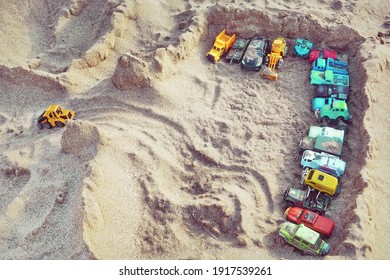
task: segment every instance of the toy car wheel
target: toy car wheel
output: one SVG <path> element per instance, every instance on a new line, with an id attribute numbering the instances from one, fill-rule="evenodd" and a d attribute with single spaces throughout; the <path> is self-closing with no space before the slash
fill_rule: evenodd
<path id="1" fill-rule="evenodd" d="M 284 63 L 283 59 L 279 59 L 278 64 L 277 62 L 277 67 L 278 69 L 282 69 L 284 65 Z"/>
<path id="2" fill-rule="evenodd" d="M 325 116 L 321 119 L 323 119 L 323 123 L 324 121 L 327 125 L 329 123 L 329 119 L 330 120 L 328 116 Z"/>
<path id="3" fill-rule="evenodd" d="M 338 196 L 341 192 L 342 188 L 341 185 L 339 185 L 336 190 L 335 195 L 336 196 Z"/>
<path id="4" fill-rule="evenodd" d="M 278 234 L 275 238 L 275 244 L 281 246 L 283 246 L 287 241 L 285 237 Z"/>
<path id="5" fill-rule="evenodd" d="M 315 256 L 317 255 L 313 252 L 309 250 L 305 250 L 304 252 L 303 250 L 304 254 L 314 256 Z"/>
<path id="6" fill-rule="evenodd" d="M 42 124 L 38 122 L 37 125 L 40 130 L 43 128 Z"/>
<path id="7" fill-rule="evenodd" d="M 304 179 L 308 173 L 309 172 L 309 168 L 307 167 L 305 167 L 302 172 L 301 175 L 301 184 L 304 184 Z"/>
<path id="8" fill-rule="evenodd" d="M 55 122 L 56 127 L 64 127 L 64 123 L 60 122 Z"/>

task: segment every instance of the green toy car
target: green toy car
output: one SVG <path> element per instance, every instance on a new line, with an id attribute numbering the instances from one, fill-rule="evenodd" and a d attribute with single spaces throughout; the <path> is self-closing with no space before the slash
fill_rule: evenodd
<path id="1" fill-rule="evenodd" d="M 321 107 L 320 113 L 316 115 L 318 122 L 322 123 L 324 120 L 327 124 L 330 120 L 331 122 L 338 121 L 350 121 L 352 117 L 349 113 L 347 103 L 343 100 L 334 100 L 334 102 L 332 102 Z"/>
<path id="2" fill-rule="evenodd" d="M 319 233 L 309 228 L 302 224 L 296 224 L 286 221 L 279 226 L 279 235 L 281 239 L 302 251 L 306 254 L 312 255 L 317 256 L 315 255 L 323 256 L 327 254 L 330 249 L 330 245 L 322 239 Z"/>

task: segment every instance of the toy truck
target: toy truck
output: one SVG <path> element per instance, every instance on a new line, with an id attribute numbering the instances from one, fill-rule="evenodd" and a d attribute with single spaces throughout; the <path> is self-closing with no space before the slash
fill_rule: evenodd
<path id="1" fill-rule="evenodd" d="M 293 52 L 293 56 L 303 57 L 301 58 L 307 59 L 311 50 L 313 46 L 312 42 L 311 42 L 308 40 L 302 38 L 298 38 L 296 41 Z"/>
<path id="2" fill-rule="evenodd" d="M 284 198 L 283 198 L 287 205 L 287 207 L 300 207 L 314 212 L 320 215 L 324 215 L 328 208 L 332 200 L 331 196 L 323 192 L 316 190 L 307 185 L 305 189 L 295 188 L 290 188 L 286 190 L 284 194 Z"/>
<path id="3" fill-rule="evenodd" d="M 343 100 L 348 100 L 349 98 L 349 88 L 348 86 L 336 85 L 317 85 L 315 93 L 316 97 L 327 98 L 333 98 Z"/>
<path id="4" fill-rule="evenodd" d="M 300 163 L 303 168 L 310 168 L 319 170 L 327 173 L 334 176 L 339 177 L 343 175 L 345 171 L 346 165 L 345 161 L 336 156 L 323 152 L 317 152 L 310 150 L 305 150 L 302 155 Z"/>
<path id="5" fill-rule="evenodd" d="M 349 75 L 340 74 L 336 74 L 331 70 L 319 71 L 315 70 L 311 70 L 310 80 L 311 78 L 310 84 L 313 85 L 323 85 L 321 84 L 330 85 L 335 85 L 348 86 L 349 88 Z"/>
<path id="6" fill-rule="evenodd" d="M 335 59 L 347 62 L 348 64 L 348 55 L 346 54 L 340 54 L 335 51 L 331 50 L 311 50 L 308 59 L 309 63 L 313 63 L 316 59 L 321 58 L 325 58 L 323 59 L 330 58 Z"/>
<path id="7" fill-rule="evenodd" d="M 318 97 L 314 97 L 312 101 L 312 111 L 320 111 L 323 106 L 328 104 L 332 104 L 335 100 L 334 98 L 328 98 Z"/>
<path id="8" fill-rule="evenodd" d="M 281 68 L 283 64 L 283 57 L 287 55 L 288 49 L 286 42 L 284 38 L 280 37 L 280 38 L 275 39 L 272 45 L 270 54 L 267 55 L 265 59 L 265 65 L 269 66 L 268 67 L 268 68 L 269 69 L 265 68 L 260 73 L 260 77 L 266 78 L 270 80 L 277 80 L 278 76 L 275 72 L 275 68 Z"/>
<path id="9" fill-rule="evenodd" d="M 305 150 L 312 150 L 320 152 L 325 152 L 337 156 L 341 156 L 344 139 L 344 134 L 345 134 L 344 130 L 341 130 L 325 126 L 326 127 L 311 126 L 309 130 L 308 136 L 306 136 L 300 141 L 299 146 L 302 152 Z"/>
<path id="10" fill-rule="evenodd" d="M 279 230 L 278 234 L 281 239 L 307 254 L 317 256 L 317 255 L 322 256 L 326 255 L 330 249 L 330 245 L 322 239 L 319 233 L 309 228 L 302 224 L 296 224 L 286 221 L 279 226 Z"/>
<path id="11" fill-rule="evenodd" d="M 38 117 L 37 122 L 39 129 L 40 129 L 44 128 L 42 127 L 51 128 L 55 126 L 58 127 L 64 127 L 68 119 L 74 119 L 74 115 L 75 115 L 74 111 L 70 110 L 66 110 L 62 108 L 57 104 L 52 104 Z"/>
<path id="12" fill-rule="evenodd" d="M 348 73 L 348 63 L 347 63 L 343 61 L 335 60 L 331 58 L 323 59 L 324 58 L 319 58 L 312 62 L 312 70 L 321 71 L 331 70 L 333 73 L 338 74 L 342 74 L 347 75 Z"/>
<path id="13" fill-rule="evenodd" d="M 338 178 L 334 176 L 316 169 L 305 168 L 302 173 L 301 178 L 301 184 L 309 186 L 321 192 L 323 192 L 331 196 L 336 196 L 341 192 L 341 188 L 339 184 Z"/>
<path id="14" fill-rule="evenodd" d="M 226 34 L 226 30 L 224 30 L 217 36 L 212 48 L 206 55 L 207 59 L 211 62 L 214 63 L 218 62 L 223 55 L 227 53 L 234 43 L 235 41 L 236 35 L 234 34 L 230 36 Z"/>
<path id="15" fill-rule="evenodd" d="M 239 38 L 241 39 L 236 39 L 236 40 L 232 47 L 227 54 L 225 58 L 228 63 L 229 61 L 230 65 L 232 62 L 239 63 L 240 63 L 243 56 L 249 44 L 250 40 L 251 39 Z"/>

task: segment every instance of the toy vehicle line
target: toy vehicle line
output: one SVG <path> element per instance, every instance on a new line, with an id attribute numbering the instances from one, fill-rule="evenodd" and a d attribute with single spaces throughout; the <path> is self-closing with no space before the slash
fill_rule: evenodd
<path id="1" fill-rule="evenodd" d="M 319 71 L 315 70 L 311 70 L 310 79 L 310 84 L 313 85 L 336 85 L 347 86 L 349 87 L 350 80 L 349 79 L 349 75 L 340 74 L 336 74 L 331 70 Z"/>
<path id="2" fill-rule="evenodd" d="M 237 63 L 241 62 L 242 57 L 243 57 L 246 50 L 249 44 L 250 40 L 251 39 L 242 38 L 238 38 L 240 39 L 236 39 L 235 42 L 232 47 L 227 54 L 225 58 L 225 60 L 231 64 L 233 62 Z"/>
<path id="3" fill-rule="evenodd" d="M 321 238 L 319 233 L 309 228 L 302 224 L 296 224 L 286 221 L 279 226 L 279 230 L 278 234 L 284 241 L 288 243 L 307 254 L 312 255 L 318 255 L 322 256 L 327 254 L 330 249 L 330 245 Z"/>
<path id="4" fill-rule="evenodd" d="M 312 70 L 321 71 L 331 70 L 333 73 L 338 74 L 342 74 L 347 75 L 348 73 L 348 63 L 343 61 L 336 60 L 332 58 L 322 59 L 324 58 L 319 58 L 312 62 Z"/>
<path id="5" fill-rule="evenodd" d="M 306 59 L 309 57 L 309 54 L 313 46 L 312 42 L 311 42 L 308 40 L 302 38 L 298 38 L 296 41 L 293 52 L 293 56 L 297 56 Z"/>
<path id="6" fill-rule="evenodd" d="M 332 198 L 331 196 L 323 192 L 316 190 L 309 186 L 306 186 L 306 189 L 295 188 L 291 187 L 285 191 L 283 200 L 285 201 L 288 207 L 294 206 L 304 208 L 308 210 L 312 211 L 320 215 L 324 215 L 328 208 L 331 202 Z"/>
<path id="7" fill-rule="evenodd" d="M 68 119 L 74 119 L 74 111 L 70 110 L 66 110 L 62 108 L 57 104 L 51 104 L 37 119 L 37 124 L 40 130 L 44 127 L 49 128 L 51 128 L 55 126 L 57 127 L 61 127 L 65 126 Z"/>
<path id="8" fill-rule="evenodd" d="M 236 35 L 234 34 L 230 36 L 226 34 L 226 30 L 225 29 L 217 36 L 212 48 L 206 55 L 207 59 L 211 62 L 215 63 L 219 61 L 222 56 L 227 53 L 235 41 Z"/>
<path id="9" fill-rule="evenodd" d="M 277 80 L 278 76 L 275 72 L 275 68 L 280 68 L 283 64 L 283 57 L 287 55 L 288 49 L 285 39 L 281 37 L 279 37 L 273 41 L 273 43 L 271 47 L 271 51 L 265 58 L 265 63 L 263 63 L 269 67 L 267 68 L 269 69 L 265 68 L 260 72 L 260 77 L 266 78 L 270 80 Z"/>
<path id="10" fill-rule="evenodd" d="M 263 62 L 265 56 L 269 47 L 269 40 L 263 37 L 255 37 L 251 39 L 251 40 L 241 61 L 241 68 L 246 70 L 259 71 Z"/>
<path id="11" fill-rule="evenodd" d="M 308 58 L 309 63 L 313 63 L 316 59 L 321 58 L 325 58 L 323 59 L 330 58 L 337 60 L 343 61 L 348 63 L 348 55 L 344 54 L 340 54 L 335 51 L 331 50 L 311 50 Z"/>
<path id="12" fill-rule="evenodd" d="M 348 100 L 349 98 L 349 86 L 335 85 L 317 85 L 315 93 L 316 97 L 321 97 L 326 98 L 328 97 L 343 100 Z"/>
<path id="13" fill-rule="evenodd" d="M 320 152 L 325 152 L 337 156 L 341 156 L 343 143 L 344 139 L 344 131 L 336 129 L 329 127 L 325 127 L 311 126 L 309 130 L 308 136 L 306 136 L 300 141 L 299 146 L 302 151 L 307 150 L 312 150 Z"/>
<path id="14" fill-rule="evenodd" d="M 329 238 L 334 228 L 334 221 L 325 217 L 319 215 L 311 211 L 298 207 L 288 207 L 285 212 L 284 215 L 287 220 L 296 224 L 303 224 L 307 227 Z"/>
<path id="15" fill-rule="evenodd" d="M 346 164 L 343 160 L 336 156 L 323 152 L 321 153 L 309 150 L 305 150 L 302 155 L 300 163 L 303 168 L 309 168 L 316 169 L 337 177 L 341 177 L 345 172 Z"/>
<path id="16" fill-rule="evenodd" d="M 301 176 L 301 184 L 309 186 L 321 192 L 327 193 L 329 195 L 334 196 L 339 194 L 341 190 L 340 186 L 337 178 L 331 175 L 321 171 L 320 170 L 305 168 L 302 173 Z"/>

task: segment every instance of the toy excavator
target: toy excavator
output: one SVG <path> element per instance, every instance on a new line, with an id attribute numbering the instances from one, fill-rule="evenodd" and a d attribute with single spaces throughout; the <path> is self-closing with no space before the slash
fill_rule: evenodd
<path id="1" fill-rule="evenodd" d="M 268 67 L 267 68 L 263 68 L 260 72 L 260 76 L 264 78 L 266 78 L 270 80 L 277 80 L 278 76 L 275 72 L 275 68 L 281 68 L 283 63 L 283 57 L 287 55 L 288 49 L 285 39 L 280 37 L 280 38 L 275 39 L 273 43 L 271 48 L 271 52 L 269 53 L 265 59 L 265 63 Z"/>

